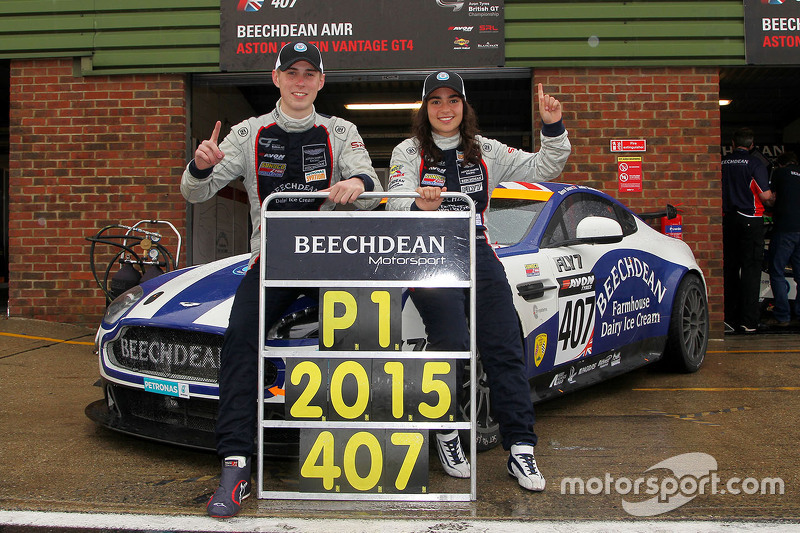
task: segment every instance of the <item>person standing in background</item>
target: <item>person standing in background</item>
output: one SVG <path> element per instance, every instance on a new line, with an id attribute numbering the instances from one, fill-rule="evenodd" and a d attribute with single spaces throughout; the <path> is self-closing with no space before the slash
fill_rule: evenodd
<path id="1" fill-rule="evenodd" d="M 800 168 L 797 156 L 794 152 L 785 152 L 777 158 L 776 167 L 772 174 L 770 186 L 774 195 L 773 220 L 774 224 L 769 246 L 769 272 L 771 288 L 774 300 L 773 317 L 767 324 L 782 327 L 789 326 L 793 315 L 800 316 L 800 300 L 796 296 L 793 314 L 789 304 L 789 285 L 785 277 L 785 267 L 791 264 L 796 287 L 800 282 Z"/>
<path id="2" fill-rule="evenodd" d="M 760 159 L 749 152 L 754 146 L 754 132 L 748 128 L 740 128 L 732 135 L 733 152 L 721 160 L 723 226 L 724 320 L 734 330 L 749 333 L 757 332 L 759 317 L 759 293 L 764 247 L 764 227 L 763 218 L 764 206 L 771 204 L 773 196 L 769 186 L 768 171 Z"/>

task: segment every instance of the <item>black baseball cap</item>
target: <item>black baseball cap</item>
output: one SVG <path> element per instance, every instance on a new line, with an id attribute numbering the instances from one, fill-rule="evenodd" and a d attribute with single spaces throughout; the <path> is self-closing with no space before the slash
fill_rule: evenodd
<path id="1" fill-rule="evenodd" d="M 439 71 L 429 75 L 425 80 L 422 93 L 423 100 L 429 96 L 434 91 L 440 88 L 445 87 L 453 89 L 463 97 L 466 101 L 466 97 L 463 80 L 459 74 L 451 71 Z"/>
<path id="2" fill-rule="evenodd" d="M 324 73 L 322 60 L 320 51 L 315 45 L 306 42 L 298 41 L 288 43 L 282 47 L 278 55 L 275 66 L 276 70 L 284 71 L 298 61 L 307 61 L 318 70 L 322 73 Z"/>

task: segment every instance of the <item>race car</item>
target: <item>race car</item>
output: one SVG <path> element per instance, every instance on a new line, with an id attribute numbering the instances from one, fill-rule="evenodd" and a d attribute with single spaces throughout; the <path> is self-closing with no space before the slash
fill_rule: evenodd
<path id="1" fill-rule="evenodd" d="M 504 182 L 493 190 L 486 232 L 505 268 L 518 315 L 533 403 L 554 398 L 660 360 L 683 372 L 696 372 L 703 363 L 708 342 L 708 311 L 705 279 L 687 243 L 662 234 L 611 196 L 589 187 L 565 184 Z M 86 415 L 102 427 L 150 439 L 213 451 L 218 392 L 217 377 L 222 341 L 235 291 L 247 268 L 249 254 L 164 273 L 129 290 L 111 302 L 95 336 L 104 398 L 87 406 Z M 269 332 L 265 382 L 265 418 L 283 418 L 285 367 L 280 350 L 318 349 L 318 301 L 312 295 L 299 297 Z M 498 425 L 492 419 L 478 353 L 476 413 L 478 451 L 488 449 L 499 443 Z M 424 328 L 410 298 L 403 298 L 402 325 L 403 349 L 412 350 L 424 346 Z M 265 432 L 264 455 L 287 456 L 297 455 L 297 434 L 286 430 Z M 470 395 L 463 395 L 461 409 L 469 413 Z"/>

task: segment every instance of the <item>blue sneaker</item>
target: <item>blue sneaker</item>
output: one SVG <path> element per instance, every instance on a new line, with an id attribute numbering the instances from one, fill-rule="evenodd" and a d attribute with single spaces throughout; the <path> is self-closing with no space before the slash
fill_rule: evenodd
<path id="1" fill-rule="evenodd" d="M 229 518 L 235 516 L 240 510 L 242 501 L 250 496 L 251 474 L 251 459 L 243 457 L 228 457 L 223 462 L 220 483 L 216 491 L 207 504 L 207 514 L 212 517 L 219 518 Z"/>
<path id="2" fill-rule="evenodd" d="M 511 446 L 510 454 L 507 465 L 509 475 L 516 478 L 520 486 L 528 490 L 535 491 L 543 491 L 545 487 L 545 480 L 538 468 L 534 456 L 534 447 L 532 444 L 519 442 Z"/>

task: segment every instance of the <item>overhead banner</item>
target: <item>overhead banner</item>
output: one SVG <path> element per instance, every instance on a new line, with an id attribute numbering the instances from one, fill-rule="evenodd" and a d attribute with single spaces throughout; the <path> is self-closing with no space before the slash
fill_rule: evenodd
<path id="1" fill-rule="evenodd" d="M 800 1 L 794 0 L 744 0 L 745 24 L 746 63 L 757 65 L 795 65 L 800 64 Z"/>
<path id="2" fill-rule="evenodd" d="M 340 0 L 331 1 L 307 0 L 221 0 L 220 49 L 220 70 L 225 71 L 269 71 L 273 69 L 278 50 L 287 42 L 301 40 L 315 44 L 322 53 L 325 70 L 397 69 L 430 69 L 504 66 L 504 0 Z"/>

